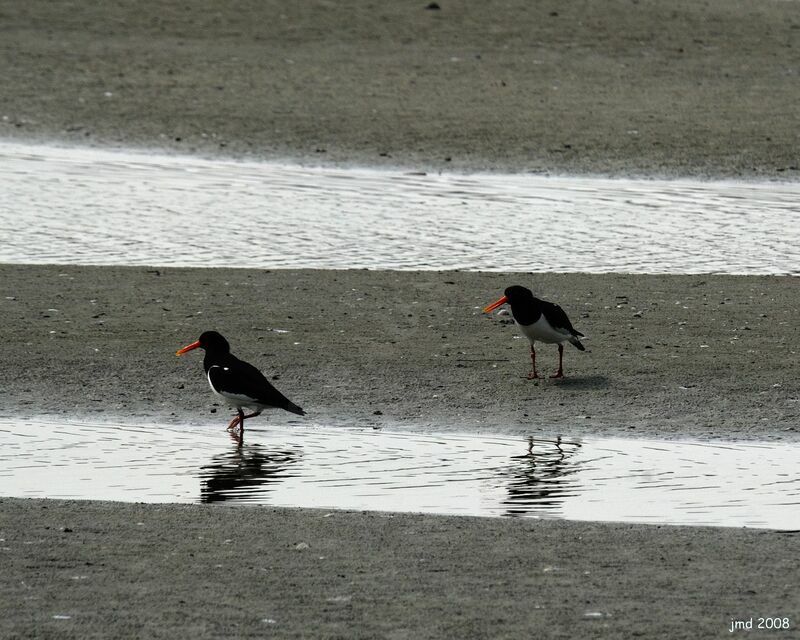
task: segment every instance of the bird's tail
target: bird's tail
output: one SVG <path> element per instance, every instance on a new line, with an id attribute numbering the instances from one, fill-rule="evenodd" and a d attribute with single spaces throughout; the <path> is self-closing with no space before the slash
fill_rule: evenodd
<path id="1" fill-rule="evenodd" d="M 283 407 L 285 410 L 298 415 L 306 415 L 306 412 L 302 408 L 295 404 L 290 401 L 287 401 L 286 405 Z"/>
<path id="2" fill-rule="evenodd" d="M 568 339 L 571 344 L 575 346 L 578 350 L 583 351 L 585 351 L 585 348 L 579 339 L 577 335 L 573 335 Z M 577 334 L 582 336 L 584 335 L 582 334 Z"/>

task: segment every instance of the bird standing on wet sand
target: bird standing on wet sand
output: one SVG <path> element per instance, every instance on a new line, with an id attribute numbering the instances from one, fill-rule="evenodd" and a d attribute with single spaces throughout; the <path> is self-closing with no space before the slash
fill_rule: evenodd
<path id="1" fill-rule="evenodd" d="M 223 336 L 214 330 L 202 333 L 198 340 L 178 350 L 175 355 L 179 356 L 197 348 L 205 349 L 203 365 L 212 391 L 237 409 L 237 414 L 229 424 L 227 430 L 232 430 L 238 425 L 242 434 L 244 430 L 244 419 L 259 416 L 263 410 L 270 408 L 279 408 L 298 415 L 305 415 L 305 411 L 289 400 L 269 383 L 262 373 L 252 365 L 237 358 L 231 353 L 229 344 Z M 243 407 L 253 408 L 255 412 L 244 415 Z"/>
<path id="2" fill-rule="evenodd" d="M 536 368 L 536 354 L 534 346 L 535 341 L 547 343 L 558 343 L 559 362 L 558 371 L 550 378 L 563 378 L 563 342 L 568 341 L 581 351 L 586 350 L 578 338 L 584 335 L 576 330 L 561 307 L 556 304 L 536 298 L 529 289 L 516 285 L 505 289 L 504 296 L 484 308 L 483 311 L 487 313 L 506 303 L 510 304 L 512 314 L 517 325 L 530 342 L 531 350 L 532 369 L 528 376 L 529 380 L 539 378 Z"/>

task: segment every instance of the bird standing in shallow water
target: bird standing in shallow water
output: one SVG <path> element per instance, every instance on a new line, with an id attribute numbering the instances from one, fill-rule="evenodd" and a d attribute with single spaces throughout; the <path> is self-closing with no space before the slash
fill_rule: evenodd
<path id="1" fill-rule="evenodd" d="M 228 425 L 228 430 L 232 430 L 239 426 L 240 443 L 244 428 L 244 420 L 259 415 L 264 410 L 270 408 L 279 408 L 298 415 L 305 415 L 305 411 L 289 400 L 274 387 L 256 367 L 231 355 L 229 343 L 223 336 L 215 331 L 206 331 L 194 342 L 178 350 L 175 355 L 179 356 L 197 348 L 205 349 L 203 365 L 212 391 L 237 409 L 237 414 Z M 242 407 L 255 409 L 252 413 L 245 415 Z"/>
<path id="2" fill-rule="evenodd" d="M 584 335 L 576 330 L 560 306 L 535 297 L 529 289 L 516 285 L 505 289 L 504 296 L 484 308 L 483 311 L 487 313 L 508 302 L 515 322 L 531 344 L 532 369 L 528 376 L 529 379 L 537 379 L 535 341 L 558 344 L 559 362 L 558 371 L 550 378 L 563 378 L 563 342 L 568 341 L 581 351 L 586 349 L 578 339 Z"/>

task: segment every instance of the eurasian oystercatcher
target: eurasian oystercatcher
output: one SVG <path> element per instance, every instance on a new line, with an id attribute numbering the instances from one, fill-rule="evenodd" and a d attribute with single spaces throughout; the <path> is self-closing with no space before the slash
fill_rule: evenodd
<path id="1" fill-rule="evenodd" d="M 485 307 L 483 311 L 487 313 L 506 303 L 510 304 L 513 317 L 520 330 L 530 340 L 531 350 L 532 369 L 528 376 L 529 380 L 539 378 L 536 368 L 536 354 L 534 346 L 535 341 L 547 343 L 558 343 L 559 362 L 558 371 L 550 378 L 563 378 L 563 342 L 568 341 L 582 352 L 586 349 L 578 339 L 584 335 L 576 330 L 561 307 L 556 304 L 534 297 L 531 291 L 524 287 L 516 285 L 505 289 L 503 297 Z"/>
<path id="2" fill-rule="evenodd" d="M 237 409 L 237 413 L 226 429 L 231 430 L 240 425 L 240 437 L 244 430 L 244 420 L 261 414 L 263 410 L 270 408 L 279 408 L 298 415 L 305 415 L 305 411 L 289 400 L 274 387 L 256 367 L 231 355 L 229 343 L 223 336 L 214 330 L 202 333 L 198 340 L 178 350 L 175 355 L 179 356 L 197 348 L 205 349 L 203 365 L 212 391 Z M 243 406 L 254 409 L 253 413 L 244 415 Z"/>

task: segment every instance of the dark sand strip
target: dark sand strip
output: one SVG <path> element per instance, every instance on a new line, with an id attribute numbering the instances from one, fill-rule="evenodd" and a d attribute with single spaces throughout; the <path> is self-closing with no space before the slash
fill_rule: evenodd
<path id="1" fill-rule="evenodd" d="M 309 163 L 386 164 L 431 169 L 757 177 L 798 179 L 800 120 L 800 16 L 796 2 L 771 0 L 660 0 L 439 2 L 441 10 L 426 10 L 427 0 L 382 2 L 249 0 L 173 2 L 147 0 L 106 3 L 0 0 L 0 135 L 116 146 L 140 145 L 181 151 L 295 159 Z"/>
<path id="2" fill-rule="evenodd" d="M 83 416 L 112 419 L 225 424 L 229 410 L 216 405 L 203 374 L 200 355 L 174 356 L 175 350 L 212 328 L 229 337 L 235 353 L 276 377 L 275 385 L 309 412 L 308 420 L 324 424 L 415 428 L 430 431 L 464 430 L 537 436 L 607 434 L 660 438 L 749 438 L 797 440 L 800 431 L 800 392 L 797 314 L 800 303 L 795 279 L 783 277 L 680 276 L 359 271 L 188 269 L 0 265 L 0 324 L 4 329 L 4 414 Z M 565 381 L 528 381 L 529 349 L 511 325 L 480 311 L 513 282 L 530 286 L 544 298 L 558 301 L 587 338 L 585 354 L 567 345 Z M 553 345 L 539 345 L 539 365 L 544 373 L 556 369 L 557 355 Z M 283 420 L 290 417 L 272 414 L 259 420 Z"/>
<path id="3" fill-rule="evenodd" d="M 145 505 L 1 499 L 0 530 L 3 570 L 0 582 L 0 635 L 4 638 L 438 638 L 730 638 L 730 621 L 770 616 L 791 618 L 792 631 L 747 632 L 747 637 L 795 638 L 800 602 L 795 578 L 799 536 L 768 531 L 442 517 L 256 508 Z"/>

